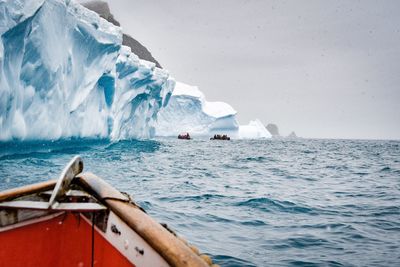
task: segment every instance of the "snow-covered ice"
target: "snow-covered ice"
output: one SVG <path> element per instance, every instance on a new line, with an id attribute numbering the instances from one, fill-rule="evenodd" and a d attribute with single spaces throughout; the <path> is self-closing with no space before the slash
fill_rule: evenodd
<path id="1" fill-rule="evenodd" d="M 246 125 L 240 125 L 238 133 L 238 137 L 242 139 L 249 139 L 266 138 L 270 138 L 272 137 L 270 133 L 262 123 L 260 120 L 256 119 L 251 121 Z"/>

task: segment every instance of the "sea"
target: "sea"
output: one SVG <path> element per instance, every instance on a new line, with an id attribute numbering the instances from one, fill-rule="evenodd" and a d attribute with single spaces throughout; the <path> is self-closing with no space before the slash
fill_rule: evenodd
<path id="1" fill-rule="evenodd" d="M 210 255 L 214 262 L 223 266 L 400 266 L 400 141 L 284 139 L 213 141 L 205 139 L 181 140 L 167 138 L 163 139 L 119 141 L 81 139 L 0 143 L 0 190 L 42 181 L 58 177 L 64 166 L 74 155 L 81 155 L 84 161 L 84 170 L 95 173 L 121 191 L 129 193 L 146 211 L 158 221 L 165 223 L 177 233 L 199 248 L 201 252 Z"/>

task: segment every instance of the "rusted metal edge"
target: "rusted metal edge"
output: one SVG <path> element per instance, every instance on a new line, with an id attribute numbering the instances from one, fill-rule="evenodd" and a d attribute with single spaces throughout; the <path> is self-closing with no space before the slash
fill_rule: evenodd
<path id="1" fill-rule="evenodd" d="M 5 201 L 19 197 L 30 194 L 33 194 L 39 192 L 53 189 L 57 181 L 57 180 L 53 179 L 55 180 L 51 180 L 34 184 L 24 186 L 0 192 L 0 201 Z"/>
<path id="2" fill-rule="evenodd" d="M 192 266 L 197 267 L 201 267 L 208 266 L 208 264 L 196 254 L 185 244 L 144 212 L 137 206 L 130 202 L 126 201 L 126 197 L 110 185 L 100 178 L 90 173 L 81 173 L 75 178 L 78 178 L 78 183 L 95 193 L 99 199 L 103 201 L 110 209 L 126 223 L 163 257 L 171 266 L 182 267 Z"/>

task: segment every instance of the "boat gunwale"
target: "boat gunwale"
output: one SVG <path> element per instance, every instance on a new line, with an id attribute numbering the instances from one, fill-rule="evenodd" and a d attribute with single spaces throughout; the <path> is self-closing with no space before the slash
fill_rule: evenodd
<path id="1" fill-rule="evenodd" d="M 57 181 L 56 179 L 52 179 L 52 180 L 26 185 L 19 187 L 10 189 L 3 191 L 0 192 L 0 202 L 1 202 L 13 199 L 27 195 L 29 195 L 53 189 Z"/>

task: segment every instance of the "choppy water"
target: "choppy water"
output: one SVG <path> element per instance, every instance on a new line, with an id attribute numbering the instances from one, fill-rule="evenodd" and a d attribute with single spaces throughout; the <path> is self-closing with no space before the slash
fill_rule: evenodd
<path id="1" fill-rule="evenodd" d="M 217 263 L 226 266 L 386 266 L 400 266 L 400 141 L 305 140 L 281 140 L 223 141 L 162 139 L 155 141 L 128 141 L 113 143 L 106 141 L 77 140 L 52 142 L 0 143 L 0 190 L 57 177 L 63 167 L 73 155 L 80 154 L 84 158 L 85 169 L 102 177 L 120 190 L 128 192 L 156 219 L 167 224 L 205 252 L 209 253 Z"/>

